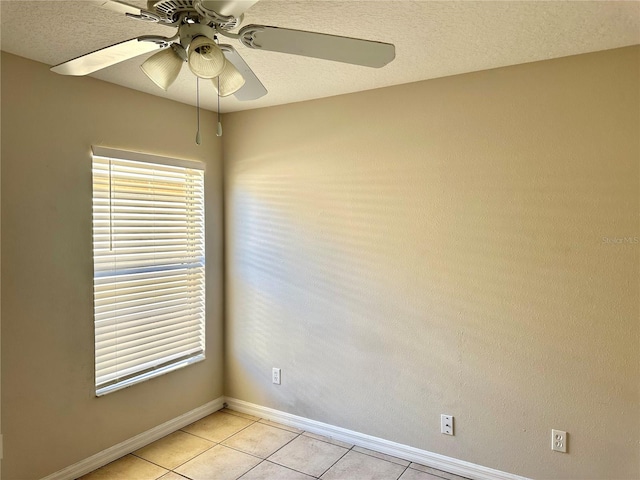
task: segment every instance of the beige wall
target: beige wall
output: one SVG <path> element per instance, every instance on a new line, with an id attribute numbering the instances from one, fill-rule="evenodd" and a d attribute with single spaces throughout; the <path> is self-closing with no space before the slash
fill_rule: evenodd
<path id="1" fill-rule="evenodd" d="M 215 119 L 211 112 L 203 112 L 203 146 L 195 146 L 195 108 L 88 78 L 63 77 L 49 72 L 48 66 L 2 53 L 2 373 L 2 422 L 5 444 L 2 477 L 7 480 L 36 479 L 56 471 L 206 403 L 222 395 L 222 180 L 221 143 L 215 136 Z M 205 161 L 206 165 L 207 279 L 207 361 L 100 398 L 94 396 L 91 213 L 91 144 Z"/>
<path id="2" fill-rule="evenodd" d="M 639 237 L 640 48 L 633 47 L 452 77 L 315 101 L 227 115 L 224 136 L 227 228 L 227 395 L 489 467 L 535 478 L 640 478 L 639 453 L 639 243 L 608 244 L 602 238 Z M 569 455 L 550 451 L 550 429 L 569 431 Z M 439 433 L 439 414 L 456 416 L 456 437 Z M 282 386 L 270 384 L 271 367 L 282 367 Z"/>
<path id="3" fill-rule="evenodd" d="M 2 414 L 1 401 L 2 397 L 1 388 L 2 384 L 1 375 L 2 370 L 1 365 L 1 360 L 2 356 L 1 351 L 1 347 L 2 343 L 1 338 L 1 323 L 2 325 L 1 316 L 1 306 L 0 308 L 0 447 L 1 449 L 2 437 L 2 421 L 1 423 Z M 0 149 L 0 213 L 1 211 L 1 147 Z M 2 460 L 3 454 L 2 450 L 0 450 L 0 480 L 2 479 Z M 1 60 L 0 63 L 0 93 L 1 91 L 1 77 L 2 79 L 1 70 Z M 1 304 L 1 294 L 2 290 L 1 285 L 1 274 L 0 277 L 0 306 Z M 1 219 L 0 221 L 0 254 L 1 252 Z M 0 146 L 1 144 L 1 118 L 0 120 Z M 1 253 L 0 255 L 0 272 L 1 270 Z M 1 40 L 0 42 L 0 48 L 1 46 Z M 1 93 L 0 98 L 1 100 Z"/>

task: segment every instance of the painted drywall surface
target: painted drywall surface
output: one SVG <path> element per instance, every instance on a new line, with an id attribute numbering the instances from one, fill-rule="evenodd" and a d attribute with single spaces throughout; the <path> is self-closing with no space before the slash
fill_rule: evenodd
<path id="1" fill-rule="evenodd" d="M 202 112 L 203 145 L 195 146 L 196 109 L 89 78 L 64 77 L 49 72 L 47 66 L 2 53 L 2 315 L 2 422 L 5 444 L 3 479 L 38 479 L 210 401 L 222 395 L 222 180 L 221 143 L 215 135 L 215 119 L 211 112 Z M 91 144 L 198 160 L 206 162 L 207 318 L 207 360 L 202 362 L 98 399 L 94 394 L 91 210 Z"/>
<path id="2" fill-rule="evenodd" d="M 229 396 L 531 478 L 640 478 L 639 436 L 639 276 L 640 48 L 633 47 L 434 80 L 322 100 L 226 115 L 224 140 L 227 255 L 226 392 Z M 550 451 L 551 428 L 569 431 L 568 455 Z M 439 434 L 440 413 L 455 415 L 455 437 Z M 282 385 L 271 384 L 271 367 L 282 368 Z"/>
<path id="3" fill-rule="evenodd" d="M 2 370 L 1 365 L 1 357 L 2 359 L 1 350 L 2 341 L 1 338 L 1 323 L 2 325 L 1 316 L 1 307 L 0 310 L 0 436 L 2 433 L 2 424 L 1 420 L 2 416 L 1 411 L 1 400 L 2 396 L 1 389 L 2 384 L 1 375 Z M 0 480 L 2 479 L 2 456 L 1 436 L 0 439 Z M 0 213 L 1 211 L 1 148 L 0 150 Z M 0 277 L 0 306 L 1 304 L 1 294 L 2 290 L 1 285 L 1 274 Z M 1 220 L 0 222 L 0 253 L 1 251 Z M 0 61 L 0 93 L 1 91 L 1 63 Z M 0 120 L 0 140 L 1 138 L 1 118 Z M 0 256 L 0 272 L 1 270 L 1 254 Z M 0 50 L 1 48 L 1 39 L 0 41 Z"/>

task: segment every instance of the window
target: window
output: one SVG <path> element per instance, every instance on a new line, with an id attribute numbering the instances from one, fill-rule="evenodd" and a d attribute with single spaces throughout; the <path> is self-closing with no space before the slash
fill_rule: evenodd
<path id="1" fill-rule="evenodd" d="M 100 396 L 204 359 L 205 337 L 204 171 L 201 163 L 109 149 L 93 146 L 93 241 L 96 395 Z"/>

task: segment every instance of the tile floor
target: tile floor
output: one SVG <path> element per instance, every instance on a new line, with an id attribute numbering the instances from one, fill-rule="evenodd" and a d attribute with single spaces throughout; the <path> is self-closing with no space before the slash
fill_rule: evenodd
<path id="1" fill-rule="evenodd" d="M 234 411 L 224 409 L 206 417 L 149 445 L 82 477 L 81 480 L 237 480 L 310 480 L 314 479 L 335 480 L 465 480 L 458 476 L 400 459 Z"/>

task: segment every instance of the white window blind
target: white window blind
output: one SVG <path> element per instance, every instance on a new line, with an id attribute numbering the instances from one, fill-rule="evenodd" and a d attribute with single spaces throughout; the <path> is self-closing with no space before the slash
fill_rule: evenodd
<path id="1" fill-rule="evenodd" d="M 93 147 L 93 223 L 94 293 L 96 395 L 102 395 L 204 359 L 205 301 L 204 192 L 204 172 L 199 163 Z"/>

